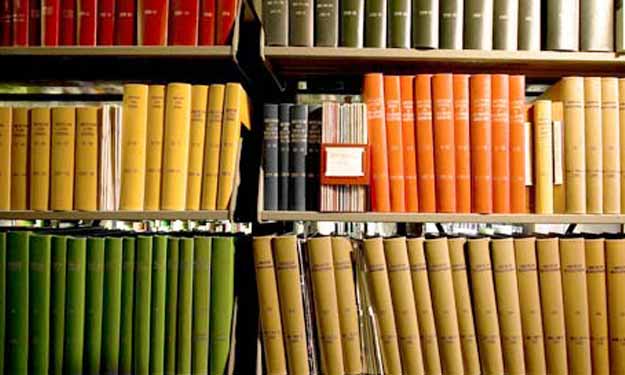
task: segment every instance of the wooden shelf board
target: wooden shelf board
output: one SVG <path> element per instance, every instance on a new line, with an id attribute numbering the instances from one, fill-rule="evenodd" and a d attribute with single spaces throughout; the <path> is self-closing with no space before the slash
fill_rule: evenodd
<path id="1" fill-rule="evenodd" d="M 187 57 L 210 58 L 229 58 L 232 54 L 232 46 L 209 46 L 205 47 L 185 46 L 100 46 L 93 47 L 76 46 L 58 47 L 0 47 L 0 55 L 13 56 L 35 56 L 78 57 L 146 57 Z"/>
<path id="2" fill-rule="evenodd" d="M 0 211 L 0 220 L 59 220 L 63 221 L 86 220 L 124 220 L 131 221 L 154 220 L 229 220 L 229 213 L 226 209 L 216 211 L 105 211 L 93 212 L 73 211 L 69 212 L 53 211 Z"/>

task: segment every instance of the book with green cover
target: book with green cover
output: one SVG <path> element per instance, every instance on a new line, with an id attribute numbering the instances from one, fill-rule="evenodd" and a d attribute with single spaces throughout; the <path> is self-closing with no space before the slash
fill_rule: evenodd
<path id="1" fill-rule="evenodd" d="M 134 326 L 134 374 L 149 374 L 150 350 L 150 313 L 152 262 L 152 237 L 148 236 L 138 236 L 136 252 L 135 289 Z"/>
<path id="2" fill-rule="evenodd" d="M 67 246 L 68 238 L 65 236 L 53 235 L 51 243 L 51 287 L 50 310 L 50 374 L 55 375 L 63 375 L 63 362 L 65 330 L 65 313 L 66 291 L 66 272 Z"/>
<path id="3" fill-rule="evenodd" d="M 195 259 L 193 281 L 193 315 L 192 344 L 192 374 L 205 374 L 208 370 L 209 344 L 209 331 L 211 270 L 211 237 L 196 237 L 194 240 L 194 257 Z"/>
<path id="4" fill-rule="evenodd" d="M 464 0 L 440 0 L 439 17 L 440 17 L 439 28 L 440 28 L 439 33 L 440 38 L 439 43 L 439 48 L 444 49 L 463 49 L 463 35 L 464 13 Z"/>
<path id="5" fill-rule="evenodd" d="M 288 29 L 289 33 L 289 46 L 305 46 L 312 47 L 314 44 L 314 14 L 315 12 L 313 0 L 289 0 L 289 17 L 288 15 L 289 23 Z"/>
<path id="6" fill-rule="evenodd" d="M 4 375 L 4 355 L 3 355 L 5 347 L 5 320 L 6 298 L 6 232 L 0 232 L 0 354 L 0 373 Z"/>
<path id="7" fill-rule="evenodd" d="M 177 316 L 178 294 L 179 260 L 179 254 L 180 242 L 178 238 L 168 238 L 167 259 L 166 304 L 165 310 L 166 312 L 165 329 L 165 357 L 164 362 L 165 374 L 176 374 L 176 354 L 177 332 Z"/>
<path id="8" fill-rule="evenodd" d="M 340 31 L 340 46 L 347 47 L 354 47 L 359 48 L 363 47 L 364 37 L 364 8 L 365 0 L 342 0 L 340 6 L 341 6 Z"/>
<path id="9" fill-rule="evenodd" d="M 314 24 L 315 42 L 315 46 L 332 47 L 337 47 L 339 39 L 339 18 L 338 16 L 339 0 L 315 0 Z"/>
<path id="10" fill-rule="evenodd" d="M 412 48 L 433 49 L 439 48 L 439 0 L 412 0 L 413 9 L 412 10 Z"/>
<path id="11" fill-rule="evenodd" d="M 223 374 L 226 369 L 230 347 L 231 329 L 233 312 L 234 296 L 235 240 L 233 237 L 215 237 L 212 241 L 212 268 L 220 271 L 211 273 L 211 289 L 210 332 L 210 374 Z"/>
<path id="12" fill-rule="evenodd" d="M 6 297 L 7 301 L 6 310 L 6 322 L 5 373 L 10 374 L 28 374 L 28 345 L 29 287 L 28 271 L 29 261 L 29 232 L 22 231 L 7 233 L 6 274 Z"/>
<path id="13" fill-rule="evenodd" d="M 151 323 L 150 330 L 150 373 L 155 374 L 160 374 L 164 373 L 165 326 L 166 286 L 167 288 L 167 250 L 168 236 L 156 235 L 153 241 L 152 279 L 151 292 L 151 312 L 150 319 Z"/>
<path id="14" fill-rule="evenodd" d="M 99 238 L 91 237 L 87 239 L 87 273 L 86 284 L 85 341 L 85 371 L 89 374 L 97 374 L 100 370 L 102 342 L 103 297 L 105 256 L 105 238 Z"/>
<path id="15" fill-rule="evenodd" d="M 30 311 L 29 322 L 29 334 L 30 338 L 29 357 L 29 374 L 48 374 L 49 366 L 49 358 L 48 354 L 49 346 L 50 322 L 50 288 L 51 266 L 51 235 L 34 234 L 30 236 L 29 251 L 29 263 L 30 267 L 29 282 L 29 307 Z"/>
<path id="16" fill-rule="evenodd" d="M 193 238 L 180 238 L 180 260 L 179 264 L 180 268 L 179 283 L 178 308 L 177 354 L 176 363 L 177 374 L 187 374 L 191 372 L 191 363 L 192 347 L 191 343 L 192 335 L 193 303 L 193 273 L 194 253 Z"/>
<path id="17" fill-rule="evenodd" d="M 133 313 L 134 291 L 135 250 L 136 244 L 135 238 L 127 237 L 123 237 L 123 244 L 122 282 L 121 297 L 120 333 L 119 356 L 119 374 L 126 375 L 132 374 L 132 360 L 133 338 Z"/>
<path id="18" fill-rule="evenodd" d="M 65 336 L 63 364 L 65 374 L 74 375 L 83 375 L 83 370 L 85 311 L 86 267 L 87 257 L 86 245 L 87 241 L 86 238 L 79 238 L 69 237 L 67 245 L 67 280 L 65 330 Z"/>
<path id="19" fill-rule="evenodd" d="M 464 25 L 464 49 L 492 50 L 493 42 L 493 16 L 494 8 L 493 0 L 465 0 Z"/>
<path id="20" fill-rule="evenodd" d="M 121 302 L 122 278 L 122 263 L 123 259 L 122 246 L 122 238 L 108 237 L 105 242 L 105 261 L 104 284 L 103 309 L 102 336 L 102 374 L 117 374 L 119 370 L 119 354 Z"/>
<path id="21" fill-rule="evenodd" d="M 389 0 L 388 5 L 389 6 L 388 13 L 388 47 L 395 48 L 411 48 L 411 23 L 412 19 L 411 12 L 411 0 Z"/>
<path id="22" fill-rule="evenodd" d="M 287 46 L 289 37 L 288 20 L 289 4 L 287 0 L 262 0 L 262 14 L 263 26 L 265 33 L 265 41 L 268 46 Z"/>
<path id="23" fill-rule="evenodd" d="M 387 43 L 387 0 L 367 0 L 365 3 L 365 47 L 385 48 Z"/>

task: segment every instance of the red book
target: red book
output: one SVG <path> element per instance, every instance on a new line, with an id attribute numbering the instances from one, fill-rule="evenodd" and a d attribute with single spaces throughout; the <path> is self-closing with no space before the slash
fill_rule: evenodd
<path id="1" fill-rule="evenodd" d="M 114 44 L 115 9 L 115 0 L 99 0 L 98 5 L 97 34 L 97 44 L 99 45 L 110 46 Z"/>
<path id="2" fill-rule="evenodd" d="M 139 0 L 138 17 L 139 30 L 138 39 L 138 45 L 149 45 L 162 46 L 167 45 L 167 30 L 168 4 L 167 0 Z"/>
<path id="3" fill-rule="evenodd" d="M 404 159 L 404 172 L 405 190 L 406 212 L 418 212 L 418 190 L 415 141 L 415 129 L 414 102 L 413 88 L 414 88 L 414 76 L 400 76 L 400 83 L 401 107 L 402 116 L 401 120 L 402 124 L 402 136 Z"/>
<path id="4" fill-rule="evenodd" d="M 95 46 L 97 41 L 96 36 L 97 28 L 96 30 L 97 12 L 97 0 L 78 0 L 77 6 L 77 15 L 78 19 L 77 34 L 78 45 L 87 46 Z"/>
<path id="5" fill-rule="evenodd" d="M 509 97 L 510 103 L 510 190 L 511 212 L 516 213 L 523 213 L 527 212 L 526 207 L 525 165 L 525 135 L 524 128 L 526 111 L 525 108 L 525 77 L 521 75 L 510 76 L 510 93 Z"/>
<path id="6" fill-rule="evenodd" d="M 75 45 L 76 39 L 76 20 L 75 16 L 76 8 L 76 0 L 61 0 L 60 34 L 59 41 L 60 45 Z"/>
<path id="7" fill-rule="evenodd" d="M 11 6 L 12 0 L 0 0 L 0 46 L 8 46 L 12 45 L 12 15 Z"/>
<path id="8" fill-rule="evenodd" d="M 416 117 L 417 170 L 418 176 L 419 212 L 436 212 L 436 202 L 434 148 L 432 113 L 432 88 L 431 83 L 432 75 L 428 74 L 417 74 L 415 81 L 415 88 L 414 93 L 415 97 Z"/>
<path id="9" fill-rule="evenodd" d="M 237 4 L 236 0 L 220 0 L 217 4 L 216 34 L 216 45 L 225 45 L 230 44 L 232 31 L 234 26 L 236 15 Z"/>
<path id="10" fill-rule="evenodd" d="M 215 45 L 215 0 L 201 0 L 200 8 L 199 29 L 199 45 Z"/>
<path id="11" fill-rule="evenodd" d="M 399 76 L 384 76 L 385 116 L 386 120 L 388 163 L 391 199 L 391 210 L 394 212 L 405 212 L 405 194 L 404 171 L 403 149 L 400 92 L 400 81 Z"/>
<path id="12" fill-rule="evenodd" d="M 136 25 L 135 21 L 136 11 L 136 5 L 135 1 L 126 0 L 116 3 L 115 32 L 115 45 L 131 46 L 136 44 Z"/>
<path id="13" fill-rule="evenodd" d="M 28 46 L 29 38 L 29 29 L 28 25 L 29 19 L 29 0 L 13 0 L 12 9 L 12 46 Z"/>
<path id="14" fill-rule="evenodd" d="M 500 74 L 496 74 L 491 76 L 492 84 L 492 132 L 493 194 L 493 209 L 495 213 L 510 213 L 510 159 L 509 155 L 510 135 L 509 90 L 509 82 L 508 75 Z"/>
<path id="15" fill-rule="evenodd" d="M 198 39 L 198 22 L 199 2 L 196 0 L 172 0 L 172 13 L 170 18 L 169 43 L 171 45 L 189 45 L 193 46 L 197 45 Z"/>
<path id="16" fill-rule="evenodd" d="M 59 46 L 60 7 L 60 0 L 42 0 L 42 46 Z"/>
<path id="17" fill-rule="evenodd" d="M 29 7 L 30 5 L 29 31 L 29 46 L 41 46 L 41 8 L 42 7 L 41 0 L 30 0 Z"/>
<path id="18" fill-rule="evenodd" d="M 484 74 L 477 74 L 470 77 L 470 120 L 472 191 L 472 211 L 478 213 L 492 213 L 493 208 L 492 159 L 491 118 L 491 79 L 490 75 Z"/>
<path id="19" fill-rule="evenodd" d="M 465 74 L 453 74 L 453 81 L 454 109 L 454 132 L 455 154 L 456 182 L 456 211 L 460 213 L 467 213 L 471 212 L 471 170 L 469 118 L 469 75 Z"/>
<path id="20" fill-rule="evenodd" d="M 453 81 L 452 74 L 435 74 L 432 79 L 432 86 L 434 138 L 435 178 L 437 212 L 450 213 L 456 212 L 455 165 L 454 134 Z"/>

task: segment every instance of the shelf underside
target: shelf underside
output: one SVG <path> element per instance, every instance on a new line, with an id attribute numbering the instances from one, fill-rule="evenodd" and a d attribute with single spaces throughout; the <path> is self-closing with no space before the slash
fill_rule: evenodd
<path id="1" fill-rule="evenodd" d="M 154 220 L 229 220 L 229 213 L 226 209 L 216 211 L 105 211 L 93 212 L 73 211 L 69 212 L 55 211 L 0 211 L 0 220 L 53 220 L 66 221 L 89 220 L 110 220 L 131 221 Z"/>

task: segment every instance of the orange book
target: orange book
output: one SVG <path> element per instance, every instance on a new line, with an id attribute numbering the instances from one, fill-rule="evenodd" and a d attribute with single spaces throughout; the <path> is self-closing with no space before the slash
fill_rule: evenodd
<path id="1" fill-rule="evenodd" d="M 492 119 L 492 177 L 493 185 L 493 211 L 496 213 L 510 213 L 510 164 L 509 160 L 510 128 L 509 97 L 509 82 L 508 75 L 500 74 L 496 74 L 491 76 L 492 90 L 491 115 Z"/>
<path id="2" fill-rule="evenodd" d="M 379 73 L 372 73 L 364 75 L 363 92 L 364 100 L 367 106 L 368 135 L 371 146 L 371 171 L 372 179 L 370 184 L 371 210 L 379 212 L 389 212 L 391 208 L 390 203 L 390 191 L 388 173 L 388 160 L 386 134 L 384 96 L 383 76 Z"/>
<path id="3" fill-rule="evenodd" d="M 432 74 L 420 74 L 416 76 L 415 83 L 416 131 L 417 157 L 418 188 L 419 200 L 419 208 L 420 212 L 436 212 L 436 200 L 434 172 L 434 163 L 432 110 L 431 83 Z"/>
<path id="4" fill-rule="evenodd" d="M 478 213 L 492 213 L 493 207 L 492 164 L 491 116 L 491 76 L 486 74 L 477 74 L 470 77 L 470 100 L 471 152 L 472 190 L 472 211 Z"/>
<path id="5" fill-rule="evenodd" d="M 413 99 L 413 88 L 414 76 L 400 76 L 400 83 L 402 134 L 404 166 L 405 196 L 406 212 L 418 212 L 418 192 L 415 139 L 415 121 Z"/>
<path id="6" fill-rule="evenodd" d="M 510 119 L 510 211 L 514 213 L 526 213 L 525 161 L 525 135 L 524 126 L 526 120 L 525 97 L 525 76 L 519 75 L 514 75 L 509 77 L 509 97 Z"/>
<path id="7" fill-rule="evenodd" d="M 445 74 L 435 74 L 432 79 L 432 84 L 434 136 L 435 177 L 436 195 L 436 202 L 437 212 L 452 213 L 456 212 L 455 165 L 454 138 L 453 83 L 452 74 L 447 73 Z"/>
<path id="8" fill-rule="evenodd" d="M 401 114 L 400 99 L 400 81 L 399 76 L 384 76 L 385 113 L 387 137 L 388 165 L 388 169 L 390 184 L 391 210 L 394 212 L 405 212 L 405 196 L 404 169 Z"/>
<path id="9" fill-rule="evenodd" d="M 469 118 L 469 75 L 465 74 L 453 74 L 454 121 L 455 163 L 456 199 L 456 211 L 460 213 L 469 213 L 471 210 L 471 174 Z"/>

